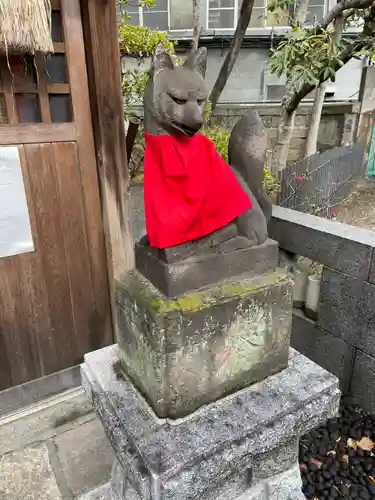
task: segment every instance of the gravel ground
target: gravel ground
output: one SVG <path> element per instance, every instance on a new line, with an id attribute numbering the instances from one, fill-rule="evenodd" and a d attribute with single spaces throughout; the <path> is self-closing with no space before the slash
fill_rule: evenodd
<path id="1" fill-rule="evenodd" d="M 339 417 L 329 420 L 326 425 L 316 429 L 301 438 L 300 445 L 300 467 L 303 483 L 303 492 L 308 499 L 347 499 L 356 498 L 366 500 L 375 500 L 375 415 L 367 415 L 359 408 L 342 402 Z"/>
<path id="2" fill-rule="evenodd" d="M 337 214 L 335 218 L 337 220 L 352 225 L 375 231 L 375 180 L 370 181 L 364 181 L 352 195 L 344 202 L 337 207 Z"/>

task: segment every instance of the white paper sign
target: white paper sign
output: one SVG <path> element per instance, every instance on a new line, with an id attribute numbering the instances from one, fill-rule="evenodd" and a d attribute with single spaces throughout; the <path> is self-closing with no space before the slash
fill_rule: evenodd
<path id="1" fill-rule="evenodd" d="M 29 215 L 21 166 L 18 149 L 17 147 L 0 147 L 0 258 L 19 254 L 34 251 Z"/>

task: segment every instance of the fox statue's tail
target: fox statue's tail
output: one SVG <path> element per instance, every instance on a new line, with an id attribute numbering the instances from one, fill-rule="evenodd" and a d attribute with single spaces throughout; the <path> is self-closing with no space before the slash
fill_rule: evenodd
<path id="1" fill-rule="evenodd" d="M 272 214 L 272 202 L 264 191 L 263 184 L 263 175 L 267 143 L 266 133 L 261 119 L 258 113 L 254 110 L 250 110 L 237 122 L 232 131 L 229 142 L 228 153 L 229 164 L 235 168 L 241 175 L 258 202 L 268 223 L 271 218 Z"/>

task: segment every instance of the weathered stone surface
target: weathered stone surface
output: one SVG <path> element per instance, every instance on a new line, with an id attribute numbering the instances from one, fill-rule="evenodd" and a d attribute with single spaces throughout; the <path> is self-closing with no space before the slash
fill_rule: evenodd
<path id="1" fill-rule="evenodd" d="M 110 484 L 109 483 L 107 484 L 99 487 L 79 497 L 78 500 L 121 500 L 121 499 L 115 496 L 112 489 Z"/>
<path id="2" fill-rule="evenodd" d="M 117 288 L 117 333 L 124 369 L 160 417 L 181 417 L 189 414 L 201 406 L 249 385 L 285 368 L 287 362 L 291 322 L 292 294 L 292 281 L 283 271 L 278 270 L 256 277 L 243 277 L 239 280 L 225 282 L 175 299 L 167 299 L 136 271 L 130 273 L 119 282 Z"/>
<path id="3" fill-rule="evenodd" d="M 103 429 L 100 421 L 96 419 L 61 435 L 55 439 L 56 450 L 61 466 L 61 471 L 65 476 L 69 489 L 75 496 L 85 492 L 109 480 L 114 456 Z"/>
<path id="4" fill-rule="evenodd" d="M 214 253 L 201 254 L 179 261 L 166 262 L 156 256 L 154 248 L 136 243 L 135 249 L 136 269 L 144 276 L 157 288 L 168 297 L 175 297 L 217 282 L 224 279 L 230 279 L 245 273 L 254 276 L 276 268 L 278 259 L 278 244 L 270 239 L 260 246 L 247 247 L 247 239 L 243 239 L 246 247 L 238 250 L 218 251 Z"/>
<path id="5" fill-rule="evenodd" d="M 79 366 L 75 366 L 64 370 L 60 371 L 27 383 L 22 384 L 0 392 L 0 416 L 4 415 L 8 413 L 17 411 L 17 410 L 26 406 L 31 405 L 48 397 L 52 397 L 65 391 L 80 387 L 80 375 Z"/>
<path id="6" fill-rule="evenodd" d="M 293 315 L 291 339 L 291 346 L 314 362 L 339 378 L 341 391 L 345 393 L 348 391 L 351 378 L 355 349 L 344 341 L 336 337 L 330 333 L 318 327 L 315 322 L 305 317 L 301 311 L 294 311 Z"/>
<path id="7" fill-rule="evenodd" d="M 306 500 L 301 490 L 302 486 L 301 475 L 297 461 L 295 460 L 293 466 L 289 469 L 273 476 L 269 476 L 252 487 L 248 477 L 242 483 L 248 482 L 249 486 L 244 493 L 243 488 L 239 488 L 240 494 L 238 497 L 235 489 L 231 488 L 234 477 L 229 478 L 228 486 L 223 488 L 222 492 L 214 491 L 208 491 L 203 493 L 204 500 L 300 500 Z M 125 470 L 118 464 L 117 480 L 112 481 L 112 497 L 103 496 L 103 491 L 98 489 L 96 495 L 93 493 L 81 500 L 113 500 L 143 500 L 144 497 L 140 496 L 128 481 Z M 241 475 L 246 478 L 246 474 L 252 469 L 249 469 Z M 283 464 L 283 457 L 280 457 L 280 464 Z M 156 494 L 154 498 L 162 498 Z M 104 494 L 108 494 L 107 490 Z"/>
<path id="8" fill-rule="evenodd" d="M 340 395 L 336 378 L 295 351 L 291 349 L 288 368 L 246 389 L 203 408 L 186 419 L 175 422 L 158 419 L 144 400 L 126 378 L 120 379 L 114 369 L 119 358 L 117 345 L 86 355 L 82 371 L 83 384 L 106 430 L 124 474 L 123 484 L 126 499 L 143 500 L 151 498 L 169 500 L 248 500 L 254 498 L 268 500 L 299 500 L 300 479 L 297 470 L 298 438 L 303 434 L 337 413 Z"/>
<path id="9" fill-rule="evenodd" d="M 348 274 L 366 280 L 368 279 L 373 248 L 375 244 L 373 232 L 357 227 L 351 226 L 282 207 L 274 206 L 272 218 L 269 229 L 269 236 L 277 241 L 282 249 L 307 257 L 320 263 Z"/>
<path id="10" fill-rule="evenodd" d="M 325 268 L 323 272 L 318 317 L 318 325 L 350 344 L 375 357 L 375 285 L 363 281 L 340 273 L 330 269 Z"/>
<path id="11" fill-rule="evenodd" d="M 93 411 L 92 406 L 85 393 L 81 390 L 77 390 L 64 397 L 59 397 L 56 402 L 50 401 L 48 405 L 34 406 L 32 411 L 29 412 L 21 418 L 8 418 L 5 422 L 1 422 L 0 429 L 0 455 L 6 454 L 21 448 L 26 447 L 33 443 L 44 441 L 51 439 L 87 421 L 95 419 L 95 415 Z M 12 439 L 8 439 L 11 434 Z M 38 407 L 38 411 L 34 410 Z"/>
<path id="12" fill-rule="evenodd" d="M 197 254 L 201 255 L 209 254 L 220 250 L 222 244 L 234 238 L 238 235 L 238 231 L 236 225 L 232 223 L 227 226 L 216 231 L 206 236 L 195 241 L 185 243 L 177 246 L 160 249 L 154 247 L 150 247 L 150 250 L 155 252 L 155 255 L 162 260 L 166 262 L 171 263 L 191 257 L 195 257 Z M 249 246 L 249 241 L 242 237 L 247 242 L 247 246 Z"/>
<path id="13" fill-rule="evenodd" d="M 375 393 L 374 389 L 375 385 L 375 358 L 368 355 L 357 350 L 354 363 L 353 377 L 351 382 L 350 393 L 353 399 L 353 401 L 369 413 L 375 413 Z"/>
<path id="14" fill-rule="evenodd" d="M 373 284 L 375 284 L 375 251 L 373 251 L 369 276 L 369 281 Z"/>
<path id="15" fill-rule="evenodd" d="M 62 499 L 49 459 L 47 445 L 36 445 L 5 455 L 0 458 L 0 500 L 61 500 Z"/>

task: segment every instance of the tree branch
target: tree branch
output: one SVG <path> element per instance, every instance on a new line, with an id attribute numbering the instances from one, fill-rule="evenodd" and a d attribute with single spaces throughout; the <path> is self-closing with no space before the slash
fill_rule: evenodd
<path id="1" fill-rule="evenodd" d="M 344 65 L 357 54 L 360 50 L 368 49 L 372 47 L 374 43 L 374 38 L 362 38 L 353 44 L 347 44 L 341 52 L 339 58 Z M 288 114 L 293 113 L 297 108 L 302 99 L 308 95 L 316 86 L 306 83 L 296 92 L 290 97 L 289 102 L 286 103 L 286 110 Z M 324 77 L 324 69 L 321 74 L 319 79 L 319 83 L 321 83 L 325 80 Z M 333 68 L 336 73 L 340 68 L 342 66 L 337 63 Z"/>
<path id="2" fill-rule="evenodd" d="M 211 102 L 212 110 L 215 108 L 217 103 L 224 88 L 231 73 L 238 55 L 250 21 L 254 3 L 254 0 L 243 0 L 241 7 L 237 26 L 232 40 L 230 49 L 227 54 L 211 92 L 209 100 Z"/>
<path id="3" fill-rule="evenodd" d="M 202 30 L 202 26 L 200 24 L 200 11 L 199 13 L 200 4 L 199 0 L 193 0 L 193 14 L 194 24 L 193 31 L 192 48 L 193 50 L 197 50 L 199 45 L 199 41 L 201 34 Z"/>
<path id="4" fill-rule="evenodd" d="M 351 9 L 364 9 L 368 8 L 372 5 L 374 0 L 343 0 L 339 2 L 328 12 L 319 25 L 322 29 L 326 29 L 330 24 L 346 10 Z"/>

